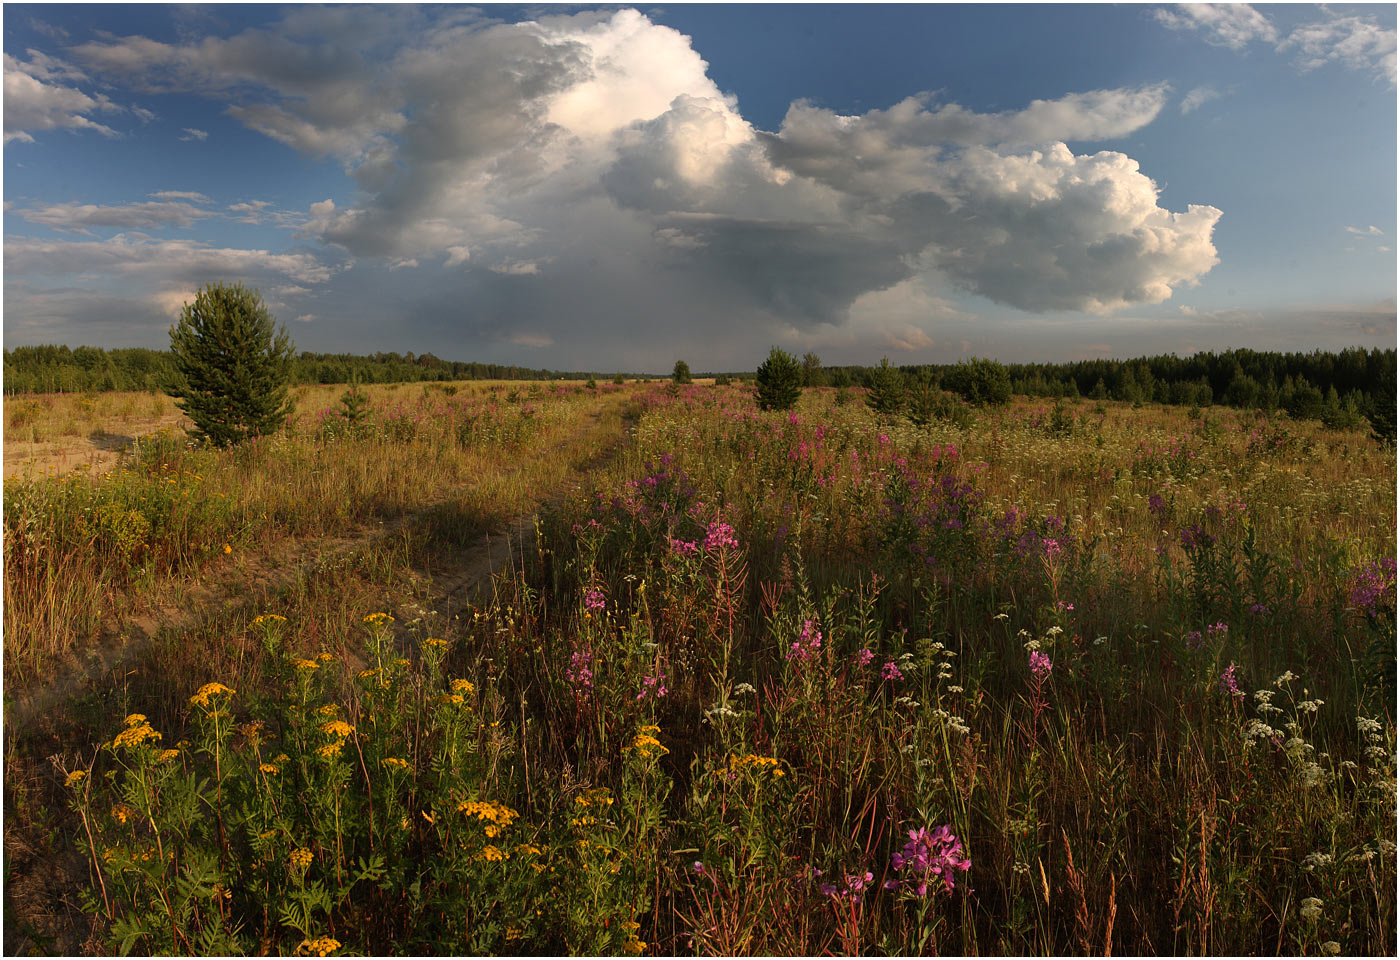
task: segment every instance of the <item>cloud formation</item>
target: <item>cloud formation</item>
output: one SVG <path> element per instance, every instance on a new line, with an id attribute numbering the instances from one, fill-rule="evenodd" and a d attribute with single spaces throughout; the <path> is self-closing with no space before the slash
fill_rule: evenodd
<path id="1" fill-rule="evenodd" d="M 1171 8 L 1159 8 L 1153 12 L 1157 20 L 1173 30 L 1200 30 L 1208 43 L 1242 51 L 1252 41 L 1277 42 L 1277 31 L 1269 19 L 1247 3 L 1180 3 Z"/>
<path id="2" fill-rule="evenodd" d="M 117 131 L 90 118 L 89 113 L 118 112 L 123 109 L 101 94 L 90 96 L 78 89 L 55 81 L 87 79 L 81 71 L 32 49 L 27 63 L 7 54 L 3 56 L 4 141 L 33 142 L 33 132 L 59 129 L 90 130 L 108 137 L 121 136 Z"/>
<path id="3" fill-rule="evenodd" d="M 853 116 L 796 101 L 776 131 L 757 130 L 716 84 L 688 37 L 633 10 L 546 15 L 527 23 L 501 23 L 464 9 L 296 8 L 277 26 L 176 43 L 115 36 L 69 48 L 84 70 L 140 91 L 192 91 L 225 99 L 229 116 L 311 157 L 338 160 L 354 188 L 351 200 L 312 202 L 295 236 L 320 244 L 318 253 L 258 254 L 240 265 L 229 250 L 170 249 L 179 276 L 202 258 L 316 289 L 345 257 L 353 267 L 337 275 L 338 294 L 358 305 L 378 300 L 469 334 L 522 345 L 591 344 L 590 324 L 606 323 L 637 340 L 707 343 L 725 337 L 763 342 L 780 333 L 837 342 L 848 324 L 904 350 L 933 343 L 926 326 L 957 317 L 947 298 L 962 290 L 1020 310 L 1109 312 L 1132 304 L 1156 303 L 1197 282 L 1217 261 L 1211 233 L 1222 212 L 1211 205 L 1165 210 L 1153 180 L 1112 143 L 1154 122 L 1171 95 L 1165 84 L 1079 92 L 986 114 L 926 93 Z M 25 219 L 65 229 L 158 229 L 213 215 L 172 191 L 151 202 L 110 206 L 55 205 L 18 211 Z M 128 238 L 47 248 L 46 254 L 93 271 L 128 271 L 170 242 Z M 1218 36 L 1239 36 L 1248 17 L 1218 11 L 1195 17 Z M 228 205 L 226 214 L 251 223 L 273 217 L 262 200 Z M 16 270 L 42 269 L 29 241 L 5 256 Z M 49 68 L 31 58 L 29 77 Z M 909 304 L 931 311 L 918 322 Z"/>

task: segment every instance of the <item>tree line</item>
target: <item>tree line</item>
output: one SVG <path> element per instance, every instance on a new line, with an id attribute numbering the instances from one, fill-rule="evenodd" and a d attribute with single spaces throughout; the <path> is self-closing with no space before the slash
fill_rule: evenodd
<path id="1" fill-rule="evenodd" d="M 17 347 L 3 350 L 4 390 L 5 394 L 165 390 L 175 372 L 171 352 L 140 348 L 111 349 L 46 345 Z M 368 355 L 303 352 L 289 358 L 290 383 L 297 384 L 383 383 L 460 380 L 511 380 L 582 379 L 599 374 L 522 367 L 516 365 L 442 360 L 431 353 L 378 352 Z"/>

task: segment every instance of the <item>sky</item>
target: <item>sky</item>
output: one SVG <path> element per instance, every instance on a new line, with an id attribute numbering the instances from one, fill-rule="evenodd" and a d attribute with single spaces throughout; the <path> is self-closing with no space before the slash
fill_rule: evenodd
<path id="1" fill-rule="evenodd" d="M 301 351 L 395 352 L 570 370 L 667 372 L 678 358 L 697 370 L 753 370 L 774 345 L 833 364 L 946 363 L 977 355 L 1018 363 L 1246 348 L 1286 351 L 1396 345 L 1396 5 L 854 5 L 503 6 L 46 5 L 4 4 L 3 343 L 167 348 L 169 327 L 203 283 L 240 282 L 257 288 Z"/>

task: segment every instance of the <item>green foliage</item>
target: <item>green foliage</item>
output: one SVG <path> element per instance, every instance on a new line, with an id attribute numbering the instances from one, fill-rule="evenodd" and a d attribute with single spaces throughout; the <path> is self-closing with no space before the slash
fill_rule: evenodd
<path id="1" fill-rule="evenodd" d="M 596 379 L 591 376 L 585 383 L 585 388 L 591 391 L 596 391 L 598 386 Z"/>
<path id="2" fill-rule="evenodd" d="M 766 360 L 758 367 L 755 379 L 757 388 L 756 399 L 760 408 L 766 410 L 790 410 L 802 395 L 803 371 L 795 357 L 775 345 Z"/>
<path id="3" fill-rule="evenodd" d="M 683 360 L 677 360 L 674 366 L 671 379 L 673 383 L 679 385 L 690 384 L 692 380 L 691 372 L 687 362 Z"/>
<path id="4" fill-rule="evenodd" d="M 729 386 L 732 382 L 731 378 L 725 374 L 720 374 L 715 377 L 714 382 L 715 386 Z"/>
<path id="5" fill-rule="evenodd" d="M 827 379 L 826 374 L 822 367 L 820 358 L 814 352 L 807 352 L 801 360 L 802 372 L 802 387 L 814 387 L 826 385 Z"/>
<path id="6" fill-rule="evenodd" d="M 869 372 L 867 403 L 872 410 L 883 415 L 895 415 L 904 407 L 906 397 L 906 388 L 904 375 L 898 368 L 892 367 L 887 357 L 882 359 L 880 366 Z"/>
<path id="7" fill-rule="evenodd" d="M 352 374 L 349 389 L 342 394 L 340 398 L 341 409 L 340 414 L 352 428 L 361 425 L 369 416 L 368 406 L 369 402 L 368 396 L 362 390 L 358 374 Z"/>
<path id="8" fill-rule="evenodd" d="M 625 379 L 622 373 L 616 373 L 612 379 L 613 384 L 617 385 L 621 385 L 625 384 Z"/>
<path id="9" fill-rule="evenodd" d="M 1000 406 L 1008 402 L 1011 395 L 1011 384 L 1007 370 L 1002 364 L 990 359 L 974 358 L 969 361 L 963 361 L 943 374 L 942 383 L 945 388 L 958 394 L 974 406 Z"/>
<path id="10" fill-rule="evenodd" d="M 215 284 L 200 289 L 192 303 L 185 304 L 179 320 L 169 331 L 175 371 L 168 391 L 194 423 L 193 433 L 222 448 L 281 428 L 292 409 L 287 397 L 289 377 L 288 365 L 294 349 L 285 329 L 274 329 L 274 321 L 258 294 L 239 285 Z"/>

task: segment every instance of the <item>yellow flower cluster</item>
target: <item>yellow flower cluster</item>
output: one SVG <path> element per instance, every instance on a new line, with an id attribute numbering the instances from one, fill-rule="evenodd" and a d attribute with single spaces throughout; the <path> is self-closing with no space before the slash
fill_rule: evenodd
<path id="1" fill-rule="evenodd" d="M 298 955 L 325 957 L 340 949 L 342 945 L 341 942 L 330 937 L 324 937 L 314 940 L 306 939 L 298 946 Z"/>
<path id="2" fill-rule="evenodd" d="M 299 671 L 310 671 L 318 668 L 319 664 L 312 660 L 307 660 L 302 658 L 292 657 L 289 661 L 293 668 Z"/>
<path id="3" fill-rule="evenodd" d="M 87 770 L 79 769 L 68 774 L 66 780 L 66 785 L 71 787 L 76 785 L 87 776 Z"/>
<path id="4" fill-rule="evenodd" d="M 395 618 L 385 612 L 367 614 L 363 619 L 363 623 L 376 628 L 395 621 Z"/>
<path id="5" fill-rule="evenodd" d="M 262 614 L 252 620 L 253 625 L 260 625 L 266 623 L 275 624 L 286 623 L 286 618 L 280 615 L 274 614 Z"/>
<path id="6" fill-rule="evenodd" d="M 451 689 L 454 693 L 461 694 L 469 694 L 474 692 L 474 686 L 469 680 L 458 678 L 451 681 Z"/>
<path id="7" fill-rule="evenodd" d="M 604 788 L 596 788 L 575 796 L 574 803 L 581 808 L 597 807 L 604 807 L 613 805 L 615 801 L 608 789 Z"/>
<path id="8" fill-rule="evenodd" d="M 317 749 L 316 754 L 324 759 L 331 759 L 338 756 L 346 741 L 340 740 L 336 740 Z"/>
<path id="9" fill-rule="evenodd" d="M 122 824 L 125 824 L 131 817 L 136 815 L 136 811 L 124 804 L 118 804 L 112 808 L 111 813 L 112 817 Z"/>
<path id="10" fill-rule="evenodd" d="M 317 655 L 317 661 L 324 663 L 334 662 L 336 660 L 335 656 L 327 652 L 322 652 Z"/>
<path id="11" fill-rule="evenodd" d="M 323 716 L 337 716 L 341 708 L 338 704 L 327 704 L 318 708 L 316 712 Z"/>
<path id="12" fill-rule="evenodd" d="M 425 646 L 441 649 L 445 649 L 448 647 L 448 643 L 445 639 L 429 637 L 423 640 L 424 647 Z"/>
<path id="13" fill-rule="evenodd" d="M 113 742 L 113 748 L 136 747 L 148 741 L 157 741 L 161 739 L 161 734 L 153 729 L 145 720 L 144 716 L 137 714 L 131 716 L 139 719 L 139 725 L 130 725 L 117 736 Z M 129 717 L 128 722 L 133 718 Z"/>
<path id="14" fill-rule="evenodd" d="M 632 742 L 632 747 L 644 760 L 669 754 L 669 750 L 652 735 L 647 733 L 639 733 Z"/>
<path id="15" fill-rule="evenodd" d="M 303 848 L 299 848 L 292 851 L 289 857 L 289 866 L 294 870 L 298 871 L 306 869 L 311 863 L 313 859 L 313 854 L 309 849 Z"/>
<path id="16" fill-rule="evenodd" d="M 279 774 L 281 769 L 278 765 L 271 763 L 261 763 L 258 768 L 260 772 L 270 775 L 275 775 Z"/>
<path id="17" fill-rule="evenodd" d="M 190 698 L 190 704 L 203 708 L 209 706 L 209 701 L 212 696 L 227 695 L 232 696 L 236 691 L 218 682 L 212 682 L 204 685 Z"/>
<path id="18" fill-rule="evenodd" d="M 158 763 L 166 763 L 178 757 L 180 753 L 179 749 L 170 748 L 162 751 L 156 758 Z"/>
<path id="19" fill-rule="evenodd" d="M 143 714 L 135 713 L 127 716 L 123 722 L 123 726 L 128 728 L 138 726 L 146 723 L 148 718 Z"/>
<path id="20" fill-rule="evenodd" d="M 623 944 L 624 951 L 631 955 L 639 955 L 643 953 L 647 944 L 636 937 L 641 925 L 635 921 L 626 921 L 621 926 L 627 933 L 628 940 Z"/>
<path id="21" fill-rule="evenodd" d="M 412 767 L 408 762 L 399 758 L 385 757 L 382 762 L 384 765 L 411 771 Z"/>
<path id="22" fill-rule="evenodd" d="M 477 859 L 496 862 L 503 861 L 509 859 L 509 854 L 502 851 L 493 845 L 486 845 L 477 856 Z"/>
<path id="23" fill-rule="evenodd" d="M 770 773 L 774 778 L 779 778 L 785 775 L 776 758 L 751 754 L 744 756 L 730 755 L 726 772 L 731 776 L 743 771 L 750 771 L 756 774 Z"/>
<path id="24" fill-rule="evenodd" d="M 337 719 L 325 722 L 320 726 L 320 730 L 324 733 L 331 735 L 343 740 L 351 735 L 355 732 L 355 728 L 348 723 L 342 720 Z"/>
<path id="25" fill-rule="evenodd" d="M 361 671 L 357 675 L 359 679 L 368 679 L 374 676 L 379 672 L 377 668 L 368 668 Z"/>
<path id="26" fill-rule="evenodd" d="M 457 811 L 468 817 L 474 816 L 480 821 L 486 822 L 485 833 L 488 838 L 494 838 L 507 829 L 518 816 L 516 811 L 503 805 L 479 801 L 465 801 L 457 805 Z"/>

